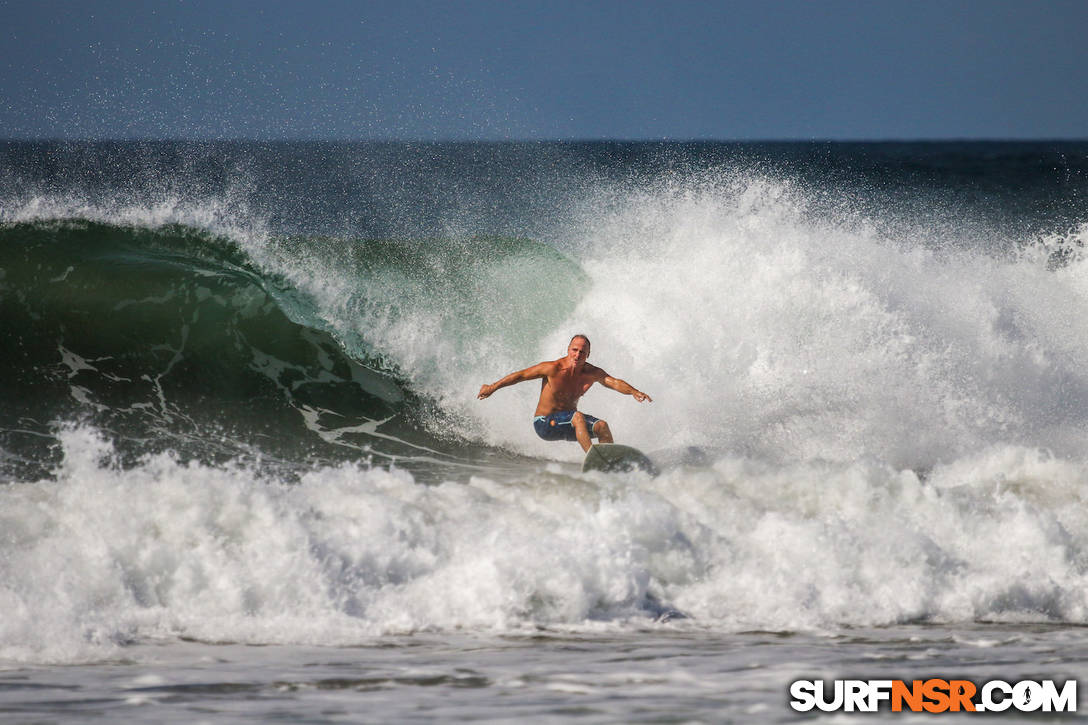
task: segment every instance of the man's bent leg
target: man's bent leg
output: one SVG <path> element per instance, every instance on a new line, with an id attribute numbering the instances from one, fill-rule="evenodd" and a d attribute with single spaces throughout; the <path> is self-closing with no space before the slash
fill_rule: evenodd
<path id="1" fill-rule="evenodd" d="M 597 434 L 598 438 L 601 443 L 614 443 L 613 438 L 608 425 L 606 421 L 599 419 L 593 428 L 593 432 Z"/>
<path id="2" fill-rule="evenodd" d="M 576 412 L 571 419 L 571 422 L 576 434 L 577 440 L 582 447 L 584 451 L 588 451 L 591 446 L 590 434 L 584 417 L 580 412 Z"/>

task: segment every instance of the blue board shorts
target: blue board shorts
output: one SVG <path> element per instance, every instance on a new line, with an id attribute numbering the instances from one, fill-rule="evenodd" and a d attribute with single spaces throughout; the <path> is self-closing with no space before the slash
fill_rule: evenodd
<path id="1" fill-rule="evenodd" d="M 576 410 L 556 412 L 547 416 L 539 416 L 534 418 L 533 423 L 534 428 L 539 437 L 548 441 L 566 440 L 573 441 L 577 440 L 576 432 L 571 420 Z M 598 437 L 593 428 L 599 419 L 593 416 L 583 413 L 591 438 Z"/>

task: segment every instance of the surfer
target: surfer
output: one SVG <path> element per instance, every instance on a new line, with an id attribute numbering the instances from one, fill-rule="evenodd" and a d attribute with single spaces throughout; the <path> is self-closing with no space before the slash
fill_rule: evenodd
<path id="1" fill-rule="evenodd" d="M 577 410 L 577 402 L 595 382 L 618 392 L 633 396 L 638 402 L 653 401 L 650 397 L 624 381 L 610 376 L 603 370 L 586 362 L 590 352 L 590 340 L 584 335 L 578 334 L 571 339 L 565 357 L 552 361 L 546 361 L 508 375 L 495 383 L 482 385 L 477 398 L 483 400 L 500 388 L 528 380 L 542 379 L 540 395 L 533 423 L 536 433 L 546 441 L 560 440 L 577 441 L 586 452 L 591 448 L 591 437 L 596 437 L 603 443 L 613 443 L 613 438 L 607 422 Z"/>

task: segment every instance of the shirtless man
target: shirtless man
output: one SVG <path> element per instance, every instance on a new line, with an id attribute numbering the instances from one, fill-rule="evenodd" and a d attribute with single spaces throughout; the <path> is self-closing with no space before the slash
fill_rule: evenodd
<path id="1" fill-rule="evenodd" d="M 607 421 L 577 411 L 577 402 L 595 382 L 624 394 L 631 395 L 639 402 L 653 401 L 648 395 L 636 389 L 623 380 L 611 377 L 603 370 L 586 362 L 590 352 L 590 340 L 584 335 L 578 334 L 571 339 L 566 356 L 557 360 L 544 362 L 510 374 L 495 383 L 482 385 L 477 399 L 485 399 L 498 389 L 520 382 L 542 378 L 541 391 L 533 422 L 536 433 L 545 440 L 577 440 L 586 452 L 591 446 L 591 437 L 596 437 L 603 443 L 614 442 Z"/>

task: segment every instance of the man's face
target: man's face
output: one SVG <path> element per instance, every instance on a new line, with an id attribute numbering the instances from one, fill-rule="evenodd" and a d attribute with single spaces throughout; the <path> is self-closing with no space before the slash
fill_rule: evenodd
<path id="1" fill-rule="evenodd" d="M 587 359 L 590 351 L 590 347 L 588 343 L 585 339 L 579 337 L 572 340 L 568 347 L 568 359 L 576 363 L 582 363 Z"/>

